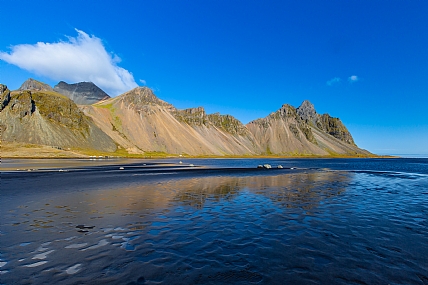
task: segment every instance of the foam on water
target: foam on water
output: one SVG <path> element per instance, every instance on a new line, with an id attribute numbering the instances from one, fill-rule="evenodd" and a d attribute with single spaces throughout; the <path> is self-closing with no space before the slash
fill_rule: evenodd
<path id="1" fill-rule="evenodd" d="M 76 264 L 66 269 L 66 273 L 70 275 L 75 274 L 80 271 L 81 264 Z"/>
<path id="2" fill-rule="evenodd" d="M 85 248 L 81 249 L 81 251 L 91 250 L 99 248 L 105 246 L 109 244 L 107 240 L 103 239 L 101 240 L 96 244 L 92 246 Z"/>
<path id="3" fill-rule="evenodd" d="M 46 259 L 49 254 L 55 251 L 56 250 L 51 250 L 46 252 L 38 254 L 37 254 L 33 257 L 31 258 L 34 259 Z"/>
<path id="4" fill-rule="evenodd" d="M 45 264 L 46 263 L 48 262 L 46 261 L 41 261 L 34 263 L 25 265 L 23 266 L 31 268 L 33 267 L 37 267 Z"/>
<path id="5" fill-rule="evenodd" d="M 82 243 L 80 244 L 73 244 L 65 246 L 66 249 L 77 249 L 87 246 L 88 243 Z"/>

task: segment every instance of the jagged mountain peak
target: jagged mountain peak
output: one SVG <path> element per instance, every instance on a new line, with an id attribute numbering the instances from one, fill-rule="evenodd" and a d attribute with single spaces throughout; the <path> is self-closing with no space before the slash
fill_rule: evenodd
<path id="1" fill-rule="evenodd" d="M 288 104 L 283 104 L 279 110 L 277 111 L 286 111 L 288 112 L 292 110 L 296 110 L 294 109 L 296 108 Z"/>
<path id="2" fill-rule="evenodd" d="M 308 100 L 304 100 L 300 106 L 299 105 L 298 109 L 305 109 L 315 111 L 314 105 Z"/>
<path id="3" fill-rule="evenodd" d="M 304 101 L 303 101 L 301 105 L 296 109 L 297 113 L 300 117 L 302 119 L 307 122 L 311 122 L 315 124 L 318 117 L 318 116 L 313 104 L 310 101 L 306 100 Z"/>
<path id="4" fill-rule="evenodd" d="M 282 117 L 280 118 L 294 117 L 296 113 L 296 109 L 292 106 L 288 104 L 283 104 L 279 110 L 270 114 L 269 117 L 273 118 L 277 118 Z"/>
<path id="5" fill-rule="evenodd" d="M 156 105 L 171 108 L 171 107 L 175 109 L 172 105 L 158 98 L 149 87 L 137 87 L 127 92 L 126 92 L 119 96 L 127 105 L 137 107 L 137 108 L 143 106 L 152 105 Z"/>
<path id="6" fill-rule="evenodd" d="M 25 90 L 42 91 L 54 91 L 52 87 L 47 84 L 44 83 L 36 80 L 32 78 L 29 78 L 22 84 L 18 90 L 21 91 Z"/>

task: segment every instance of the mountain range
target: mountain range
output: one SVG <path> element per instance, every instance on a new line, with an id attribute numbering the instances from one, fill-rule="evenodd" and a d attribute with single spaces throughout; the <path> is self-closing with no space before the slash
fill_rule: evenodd
<path id="1" fill-rule="evenodd" d="M 340 120 L 327 114 L 318 114 L 310 101 L 304 101 L 298 108 L 285 104 L 264 118 L 254 120 L 245 125 L 231 115 L 207 114 L 203 107 L 192 108 L 181 110 L 155 96 L 151 89 L 144 87 L 139 87 L 112 98 L 91 82 L 68 84 L 62 81 L 53 88 L 48 85 L 30 78 L 17 91 L 10 91 L 6 85 L 0 85 L 0 127 L 3 141 L 52 146 L 84 152 L 97 151 L 107 153 L 124 153 L 135 154 L 160 153 L 178 155 L 203 156 L 246 156 L 269 155 L 300 156 L 312 155 L 323 156 L 372 156 L 370 152 L 357 147 L 350 133 Z"/>

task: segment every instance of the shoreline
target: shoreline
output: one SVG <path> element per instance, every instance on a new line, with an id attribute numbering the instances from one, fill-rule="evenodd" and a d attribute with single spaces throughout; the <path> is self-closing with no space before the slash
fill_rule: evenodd
<path id="1" fill-rule="evenodd" d="M 47 160 L 67 160 L 71 159 L 82 160 L 86 160 L 90 159 L 97 160 L 113 160 L 118 159 L 141 160 L 151 160 L 158 159 L 162 160 L 171 159 L 236 159 L 379 159 L 414 158 L 419 158 L 417 157 L 407 157 L 386 155 L 372 156 L 305 156 L 280 156 L 282 155 L 274 156 L 262 156 L 264 155 L 256 156 L 187 156 L 183 157 L 175 156 L 164 156 L 160 157 L 154 156 L 129 157 L 119 156 L 97 157 L 85 156 L 63 156 L 59 157 L 45 156 L 4 156 L 2 155 L 0 159 L 16 160 L 23 159 L 34 160 L 38 159 Z"/>
<path id="2" fill-rule="evenodd" d="M 129 153 L 123 149 L 112 153 L 104 152 L 88 149 L 69 148 L 65 149 L 44 145 L 14 142 L 0 141 L 1 155 L 0 159 L 88 159 L 92 158 L 97 159 L 123 158 L 130 159 L 169 159 L 174 158 L 183 159 L 187 158 L 196 159 L 215 159 L 220 158 L 245 159 L 268 158 L 398 158 L 398 156 L 378 155 L 374 154 L 364 155 L 361 154 L 353 155 L 340 154 L 332 153 L 328 155 L 320 155 L 300 153 L 282 154 L 264 154 L 254 155 L 250 154 L 238 155 L 199 155 L 177 154 L 150 151 L 143 153 Z"/>
<path id="3" fill-rule="evenodd" d="M 141 159 L 256 159 L 261 158 L 272 159 L 279 158 L 302 159 L 343 159 L 347 158 L 351 159 L 355 158 L 365 158 L 369 159 L 378 158 L 407 158 L 402 156 L 384 155 L 362 156 L 330 155 L 332 156 L 305 155 L 296 156 L 282 155 L 271 155 L 267 156 L 265 155 L 243 156 L 238 155 L 234 156 L 229 155 L 227 156 L 214 156 L 210 155 L 202 156 L 204 155 L 192 156 L 177 156 L 173 155 L 165 156 L 129 156 L 131 157 L 123 156 L 104 156 L 98 157 L 80 155 L 78 156 L 62 156 L 58 157 L 50 156 L 14 156 L 2 155 L 0 159 L 59 159 L 57 160 L 66 159 L 79 159 L 83 160 L 88 159 L 100 159 L 98 160 L 107 159 L 136 159 L 134 160 Z"/>
<path id="4" fill-rule="evenodd" d="M 180 159 L 237 159 L 278 158 L 318 158 L 322 159 L 343 158 L 401 158 L 401 156 L 389 155 L 378 155 L 374 154 L 366 155 L 356 155 L 334 154 L 326 155 L 304 154 L 282 154 L 238 155 L 203 155 L 171 154 L 159 152 L 148 152 L 140 154 L 135 154 L 122 151 L 120 152 L 108 153 L 83 149 L 61 149 L 50 146 L 33 144 L 10 142 L 1 141 L 1 154 L 0 159 L 171 159 L 175 158 Z"/>
<path id="5" fill-rule="evenodd" d="M 229 157 L 205 158 L 200 157 L 196 158 L 188 157 L 145 158 L 134 158 L 111 157 L 107 158 L 3 158 L 3 163 L 0 163 L 0 170 L 2 173 L 11 172 L 41 172 L 45 171 L 50 172 L 67 172 L 71 170 L 79 170 L 101 168 L 115 170 L 120 170 L 138 167 L 144 169 L 168 167 L 189 168 L 197 169 L 201 167 L 204 168 L 204 160 L 231 161 L 241 161 L 246 169 L 256 168 L 261 165 L 268 164 L 275 168 L 279 165 L 283 166 L 286 161 L 301 161 L 314 159 L 317 160 L 339 160 L 348 158 L 331 158 L 327 157 L 319 158 L 297 157 L 285 158 L 287 157 L 259 157 L 233 158 Z M 274 160 L 285 160 L 279 164 Z M 248 163 L 252 163 L 250 168 Z"/>

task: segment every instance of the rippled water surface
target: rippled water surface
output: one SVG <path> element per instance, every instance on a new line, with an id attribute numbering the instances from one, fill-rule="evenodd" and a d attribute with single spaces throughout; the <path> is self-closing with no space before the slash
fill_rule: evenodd
<path id="1" fill-rule="evenodd" d="M 108 165 L 73 168 L 61 172 L 57 170 L 2 171 L 0 195 L 0 284 L 174 284 L 414 284 L 428 284 L 428 159 L 346 160 L 301 159 L 297 160 L 222 160 L 162 161 L 139 161 L 120 170 L 117 162 Z M 267 161 L 274 167 L 280 163 L 285 169 L 255 169 L 257 165 Z M 18 162 L 8 161 L 15 166 Z"/>

